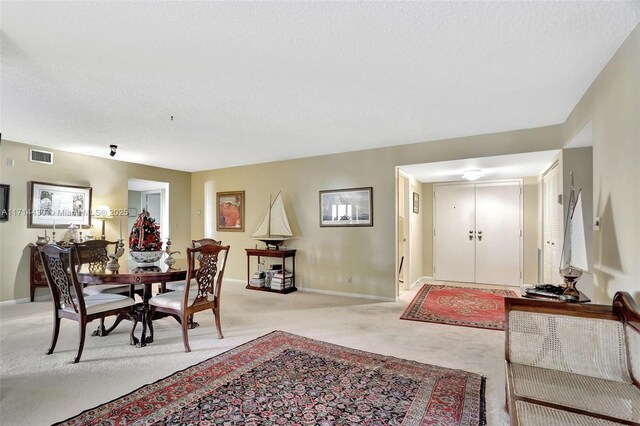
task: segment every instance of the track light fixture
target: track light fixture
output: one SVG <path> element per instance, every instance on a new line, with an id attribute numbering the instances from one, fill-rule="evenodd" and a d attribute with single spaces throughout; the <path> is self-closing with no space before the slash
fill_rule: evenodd
<path id="1" fill-rule="evenodd" d="M 116 154 L 117 149 L 117 145 L 110 145 L 110 151 L 109 155 L 112 157 L 114 157 Z"/>

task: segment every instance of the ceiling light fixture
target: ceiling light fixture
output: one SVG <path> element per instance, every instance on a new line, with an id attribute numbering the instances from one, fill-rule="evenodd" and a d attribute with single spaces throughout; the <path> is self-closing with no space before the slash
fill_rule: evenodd
<path id="1" fill-rule="evenodd" d="M 110 145 L 110 151 L 109 155 L 112 157 L 114 157 L 116 155 L 117 145 Z"/>
<path id="2" fill-rule="evenodd" d="M 485 175 L 481 170 L 475 169 L 474 170 L 470 170 L 464 171 L 463 176 L 462 174 L 462 179 L 470 181 L 474 181 L 480 179 L 480 178 L 485 176 Z"/>

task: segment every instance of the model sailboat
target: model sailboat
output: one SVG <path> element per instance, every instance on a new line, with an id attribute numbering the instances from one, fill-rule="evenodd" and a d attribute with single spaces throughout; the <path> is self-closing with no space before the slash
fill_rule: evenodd
<path id="1" fill-rule="evenodd" d="M 571 189 L 565 229 L 565 234 L 560 272 L 566 284 L 565 295 L 579 297 L 579 292 L 576 288 L 576 284 L 578 280 L 584 272 L 588 272 L 588 266 L 584 223 L 582 206 L 581 189 L 575 197 L 573 175 L 573 171 L 571 174 Z"/>
<path id="2" fill-rule="evenodd" d="M 280 192 L 279 191 L 274 200 L 270 200 L 269 208 L 255 231 L 251 237 L 263 242 L 269 247 L 273 246 L 277 249 L 288 239 L 292 238 L 293 234 L 290 227 Z"/>

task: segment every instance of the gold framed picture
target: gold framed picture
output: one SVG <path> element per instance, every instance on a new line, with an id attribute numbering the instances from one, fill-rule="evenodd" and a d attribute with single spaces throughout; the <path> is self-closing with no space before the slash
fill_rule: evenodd
<path id="1" fill-rule="evenodd" d="M 216 207 L 217 225 L 216 229 L 219 231 L 235 231 L 240 232 L 244 231 L 245 214 L 244 207 L 244 191 L 230 191 L 226 192 L 216 192 Z"/>

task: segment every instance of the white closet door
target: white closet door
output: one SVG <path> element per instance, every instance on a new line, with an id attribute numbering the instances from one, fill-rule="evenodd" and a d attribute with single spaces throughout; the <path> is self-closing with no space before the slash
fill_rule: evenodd
<path id="1" fill-rule="evenodd" d="M 434 278 L 438 280 L 470 282 L 474 282 L 475 270 L 475 239 L 471 238 L 475 229 L 475 190 L 473 184 L 464 184 L 460 185 L 434 185 L 435 204 L 434 227 Z"/>
<path id="2" fill-rule="evenodd" d="M 543 278 L 543 282 L 559 285 L 563 284 L 563 280 L 559 273 L 559 268 L 562 248 L 563 224 L 563 210 L 560 195 L 562 193 L 561 182 L 558 165 L 556 164 L 543 176 Z"/>
<path id="3" fill-rule="evenodd" d="M 521 186 L 519 182 L 505 182 L 499 183 L 476 184 L 476 271 L 475 282 L 508 285 L 519 285 L 521 276 L 521 209 Z"/>

